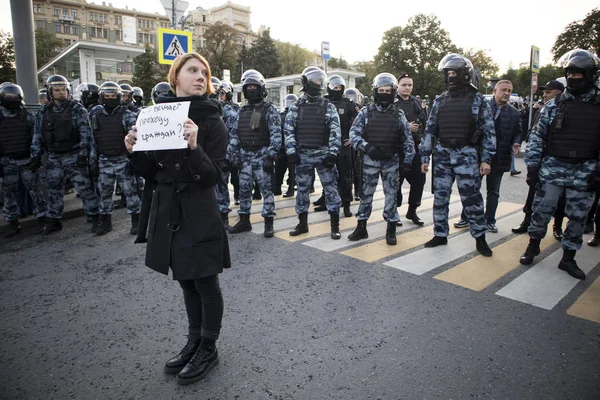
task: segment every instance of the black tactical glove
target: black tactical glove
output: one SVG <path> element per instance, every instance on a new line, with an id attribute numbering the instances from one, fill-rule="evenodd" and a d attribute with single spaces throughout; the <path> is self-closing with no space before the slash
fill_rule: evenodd
<path id="1" fill-rule="evenodd" d="M 365 148 L 365 153 L 373 160 L 380 160 L 381 158 L 381 154 L 378 149 L 373 146 L 369 144 L 367 144 Z"/>
<path id="2" fill-rule="evenodd" d="M 539 168 L 533 167 L 528 167 L 527 170 L 527 174 L 526 183 L 531 187 L 535 187 L 539 182 Z"/>
<path id="3" fill-rule="evenodd" d="M 300 164 L 300 158 L 298 154 L 296 153 L 292 153 L 287 156 L 288 160 L 288 162 L 296 165 Z"/>
<path id="4" fill-rule="evenodd" d="M 88 166 L 88 162 L 87 157 L 86 157 L 82 155 L 78 155 L 75 165 L 78 168 L 85 168 Z"/>
<path id="5" fill-rule="evenodd" d="M 411 173 L 412 169 L 412 165 L 410 164 L 404 163 L 402 166 L 402 172 L 404 176 L 405 176 Z"/>
<path id="6" fill-rule="evenodd" d="M 231 162 L 229 160 L 225 159 L 223 163 L 222 170 L 224 173 L 230 172 L 231 168 Z"/>
<path id="7" fill-rule="evenodd" d="M 35 158 L 32 158 L 30 163 L 29 168 L 32 172 L 37 172 L 42 166 L 41 158 L 37 157 L 33 157 Z"/>
<path id="8" fill-rule="evenodd" d="M 273 173 L 274 171 L 274 159 L 269 156 L 267 156 L 264 161 L 263 168 L 264 171 L 268 173 Z"/>
<path id="9" fill-rule="evenodd" d="M 324 167 L 329 169 L 334 167 L 335 166 L 337 157 L 333 154 L 327 154 L 324 159 L 323 161 L 323 165 Z"/>

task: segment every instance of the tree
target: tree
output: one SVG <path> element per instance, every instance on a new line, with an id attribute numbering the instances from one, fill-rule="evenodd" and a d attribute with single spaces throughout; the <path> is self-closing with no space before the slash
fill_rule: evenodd
<path id="1" fill-rule="evenodd" d="M 481 79 L 479 83 L 479 88 L 483 90 L 488 84 L 490 78 L 496 76 L 499 70 L 499 66 L 493 60 L 490 56 L 488 56 L 484 50 L 476 50 L 471 48 L 466 50 L 458 49 L 458 53 L 463 55 L 470 60 L 476 69 L 478 69 L 481 76 Z"/>
<path id="2" fill-rule="evenodd" d="M 356 78 L 356 87 L 364 96 L 369 97 L 372 95 L 372 83 L 374 78 L 378 72 L 377 66 L 376 66 L 374 61 L 362 61 L 354 64 L 354 68 L 357 70 L 365 73 L 365 78 Z"/>
<path id="3" fill-rule="evenodd" d="M 339 58 L 331 57 L 331 58 L 328 62 L 328 67 L 331 68 L 349 69 L 349 65 L 348 62 L 341 57 Z"/>
<path id="4" fill-rule="evenodd" d="M 579 21 L 575 21 L 569 24 L 557 38 L 552 49 L 553 57 L 554 61 L 558 61 L 561 56 L 567 52 L 576 48 L 586 49 L 600 56 L 600 9 L 596 8 L 586 15 L 584 19 Z"/>
<path id="5" fill-rule="evenodd" d="M 248 51 L 248 67 L 245 69 L 252 68 L 257 70 L 266 78 L 275 77 L 280 75 L 280 66 L 278 50 L 274 40 L 270 37 L 270 29 L 266 29 L 253 44 Z"/>
<path id="6" fill-rule="evenodd" d="M 159 82 L 167 80 L 168 66 L 159 64 L 157 63 L 158 57 L 156 50 L 147 45 L 145 48 L 145 53 L 134 58 L 134 71 L 132 79 L 132 86 L 138 86 L 144 91 L 144 99 L 146 103 L 150 100 L 151 92 L 154 86 Z"/>
<path id="7" fill-rule="evenodd" d="M 15 60 L 14 53 L 14 42 L 13 38 L 10 34 L 0 30 L 0 82 L 15 82 L 16 80 Z"/>
<path id="8" fill-rule="evenodd" d="M 280 75 L 292 75 L 301 73 L 302 70 L 311 63 L 314 56 L 311 52 L 303 48 L 296 44 L 292 44 L 287 42 L 276 42 L 277 50 L 279 55 L 280 67 Z"/>
<path id="9" fill-rule="evenodd" d="M 52 34 L 42 29 L 36 29 L 35 35 L 37 66 L 38 69 L 48 63 L 62 51 L 65 47 L 65 43 Z"/>
<path id="10" fill-rule="evenodd" d="M 205 46 L 202 50 L 210 65 L 212 75 L 218 77 L 222 78 L 224 69 L 234 70 L 238 59 L 238 31 L 233 28 L 234 27 L 218 22 L 206 29 L 204 36 L 205 40 Z"/>

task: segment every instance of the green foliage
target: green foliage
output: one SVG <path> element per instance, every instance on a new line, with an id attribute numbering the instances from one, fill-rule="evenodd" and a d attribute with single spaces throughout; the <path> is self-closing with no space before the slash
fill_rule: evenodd
<path id="1" fill-rule="evenodd" d="M 372 83 L 374 78 L 378 73 L 378 69 L 374 61 L 362 61 L 354 64 L 354 68 L 357 70 L 365 73 L 365 78 L 356 78 L 356 88 L 365 96 L 371 96 L 372 90 Z"/>
<path id="2" fill-rule="evenodd" d="M 557 38 L 552 49 L 553 57 L 554 61 L 558 61 L 561 56 L 567 52 L 576 48 L 585 49 L 591 51 L 596 55 L 600 55 L 600 9 L 596 8 L 589 12 L 583 20 L 571 22 Z"/>
<path id="3" fill-rule="evenodd" d="M 150 99 L 152 89 L 158 82 L 167 81 L 167 75 L 169 69 L 167 65 L 162 65 L 158 63 L 158 56 L 156 50 L 147 45 L 145 48 L 145 53 L 134 58 L 134 71 L 132 79 L 132 86 L 138 86 L 143 90 L 145 103 L 148 103 Z"/>
<path id="4" fill-rule="evenodd" d="M 328 67 L 331 68 L 349 69 L 349 65 L 348 62 L 341 57 L 339 58 L 331 57 L 331 58 L 328 62 Z"/>
<path id="5" fill-rule="evenodd" d="M 35 32 L 36 52 L 37 66 L 38 69 L 48 63 L 62 51 L 66 46 L 64 42 L 53 34 L 42 29 L 36 29 Z"/>
<path id="6" fill-rule="evenodd" d="M 292 44 L 287 42 L 281 42 L 277 41 L 276 43 L 280 64 L 280 71 L 281 75 L 292 75 L 301 73 L 303 69 L 311 63 L 313 58 L 313 53 L 303 48 L 296 44 Z"/>
<path id="7" fill-rule="evenodd" d="M 207 59 L 210 65 L 212 75 L 222 79 L 224 69 L 234 70 L 236 64 L 238 60 L 238 31 L 228 25 L 218 22 L 207 28 L 204 35 L 205 41 L 205 47 L 200 50 Z"/>
<path id="8" fill-rule="evenodd" d="M 244 69 L 254 69 L 258 71 L 266 78 L 279 76 L 281 68 L 278 51 L 275 42 L 270 35 L 270 29 L 266 29 L 253 44 L 248 51 L 248 64 Z"/>
<path id="9" fill-rule="evenodd" d="M 1 30 L 0 31 L 0 82 L 16 82 L 16 76 L 14 50 L 14 41 L 12 35 Z"/>
<path id="10" fill-rule="evenodd" d="M 241 46 L 238 47 L 237 54 L 237 60 L 235 66 L 231 72 L 231 81 L 236 83 L 241 81 L 241 76 L 246 67 L 248 60 L 248 48 L 244 42 L 242 42 Z"/>
<path id="11" fill-rule="evenodd" d="M 530 94 L 531 82 L 531 73 L 530 69 L 526 67 L 523 67 L 517 70 L 509 68 L 505 74 L 501 75 L 500 79 L 507 79 L 511 81 L 513 85 L 513 93 L 516 93 L 520 96 L 528 98 Z M 551 80 L 554 80 L 564 75 L 564 71 L 562 68 L 552 65 L 541 66 L 538 76 L 538 89 L 536 94 L 541 97 L 542 91 L 539 87 L 543 86 Z"/>

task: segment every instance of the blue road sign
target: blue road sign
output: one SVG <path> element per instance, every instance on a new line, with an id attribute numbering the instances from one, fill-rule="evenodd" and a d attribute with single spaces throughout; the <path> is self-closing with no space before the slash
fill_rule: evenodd
<path id="1" fill-rule="evenodd" d="M 159 63 L 164 64 L 172 64 L 177 56 L 188 53 L 192 51 L 192 33 L 190 32 L 176 30 L 163 28 L 159 28 L 158 33 L 158 51 Z"/>

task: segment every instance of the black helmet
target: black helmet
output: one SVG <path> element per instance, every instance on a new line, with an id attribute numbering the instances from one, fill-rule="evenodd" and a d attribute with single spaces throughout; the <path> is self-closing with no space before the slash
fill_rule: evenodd
<path id="1" fill-rule="evenodd" d="M 445 56 L 440 62 L 438 66 L 438 70 L 444 72 L 444 81 L 448 86 L 448 70 L 452 70 L 456 72 L 460 84 L 469 84 L 471 81 L 473 76 L 474 70 L 473 66 L 470 60 L 461 55 L 454 53 L 452 53 Z"/>
<path id="2" fill-rule="evenodd" d="M 48 96 L 48 92 L 47 89 L 43 88 L 45 89 L 40 89 L 38 92 L 38 99 L 45 98 L 49 97 Z"/>
<path id="3" fill-rule="evenodd" d="M 294 94 L 288 94 L 285 98 L 284 102 L 286 110 L 288 107 L 289 109 L 289 106 L 298 100 L 298 96 Z"/>
<path id="4" fill-rule="evenodd" d="M 211 83 L 213 87 L 213 91 L 215 91 L 219 88 L 221 84 L 221 80 L 214 76 L 211 76 Z"/>
<path id="5" fill-rule="evenodd" d="M 46 87 L 48 90 L 48 96 L 50 100 L 54 100 L 52 88 L 56 86 L 65 86 L 68 92 L 70 92 L 69 87 L 69 82 L 64 76 L 60 75 L 52 75 L 47 79 L 46 83 Z"/>
<path id="6" fill-rule="evenodd" d="M 164 94 L 168 93 L 171 89 L 170 84 L 167 82 L 160 82 L 152 89 L 151 96 L 152 100 L 154 104 L 157 104 L 158 97 L 163 94 Z"/>
<path id="7" fill-rule="evenodd" d="M 91 104 L 99 102 L 99 86 L 95 84 L 91 83 L 82 83 L 75 89 L 74 97 L 80 101 L 87 109 Z"/>
<path id="8" fill-rule="evenodd" d="M 137 87 L 133 87 L 133 98 L 137 106 L 143 106 L 143 98 L 144 94 L 142 89 L 141 88 L 136 86 Z"/>
<path id="9" fill-rule="evenodd" d="M 22 88 L 19 85 L 11 83 L 2 85 L 0 89 L 0 105 L 8 109 L 17 109 L 24 105 L 23 99 L 24 97 Z"/>
<path id="10" fill-rule="evenodd" d="M 105 94 L 110 93 L 116 93 L 117 104 L 121 102 L 122 93 L 122 89 L 117 83 L 110 81 L 106 81 L 100 86 L 99 91 L 100 96 L 99 101 L 100 104 L 106 104 L 106 100 L 104 97 Z"/>
<path id="11" fill-rule="evenodd" d="M 349 88 L 344 91 L 344 97 L 345 97 L 355 102 L 356 103 L 358 103 L 358 91 L 354 88 Z"/>
<path id="12" fill-rule="evenodd" d="M 261 89 L 262 97 L 266 97 L 267 93 L 265 85 L 265 80 L 262 74 L 258 71 L 252 70 L 253 72 L 249 73 L 250 69 L 244 73 L 244 77 L 242 81 L 243 87 L 242 85 L 242 90 L 244 97 L 248 98 L 247 93 L 247 85 L 257 85 Z"/>
<path id="13" fill-rule="evenodd" d="M 131 85 L 127 84 L 121 84 L 118 86 L 120 86 L 122 94 L 127 96 L 127 100 L 126 102 L 122 95 L 121 97 L 122 101 L 128 103 L 133 100 L 132 98 L 133 88 Z"/>
<path id="14" fill-rule="evenodd" d="M 257 74 L 262 76 L 262 74 L 256 70 L 254 69 L 248 69 L 242 74 L 241 78 L 241 82 L 243 82 L 245 78 L 249 75 Z"/>
<path id="15" fill-rule="evenodd" d="M 600 69 L 600 59 L 595 55 L 587 50 L 579 49 L 574 49 L 561 56 L 558 62 L 560 66 L 565 69 L 565 79 L 570 72 L 577 72 L 582 74 L 587 84 L 594 84 L 599 77 Z M 568 81 L 567 82 L 567 88 L 569 88 Z"/>
<path id="16" fill-rule="evenodd" d="M 327 91 L 330 98 L 335 101 L 341 100 L 346 85 L 344 80 L 341 76 L 337 75 L 333 75 L 328 78 Z M 337 85 L 342 87 L 340 91 L 333 90 Z"/>
<path id="17" fill-rule="evenodd" d="M 219 96 L 224 94 L 226 97 L 226 101 L 230 101 L 232 100 L 233 90 L 232 84 L 228 82 L 223 80 L 218 88 L 217 93 Z"/>
<path id="18" fill-rule="evenodd" d="M 395 76 L 389 73 L 379 73 L 374 79 L 372 85 L 373 93 L 375 97 L 378 88 L 383 87 L 390 86 L 394 95 L 398 88 L 398 82 Z"/>
<path id="19" fill-rule="evenodd" d="M 319 68 L 315 66 L 309 66 L 303 70 L 301 77 L 302 90 L 306 92 L 312 92 L 313 95 L 321 92 L 325 88 L 326 84 L 327 77 L 324 71 Z"/>

